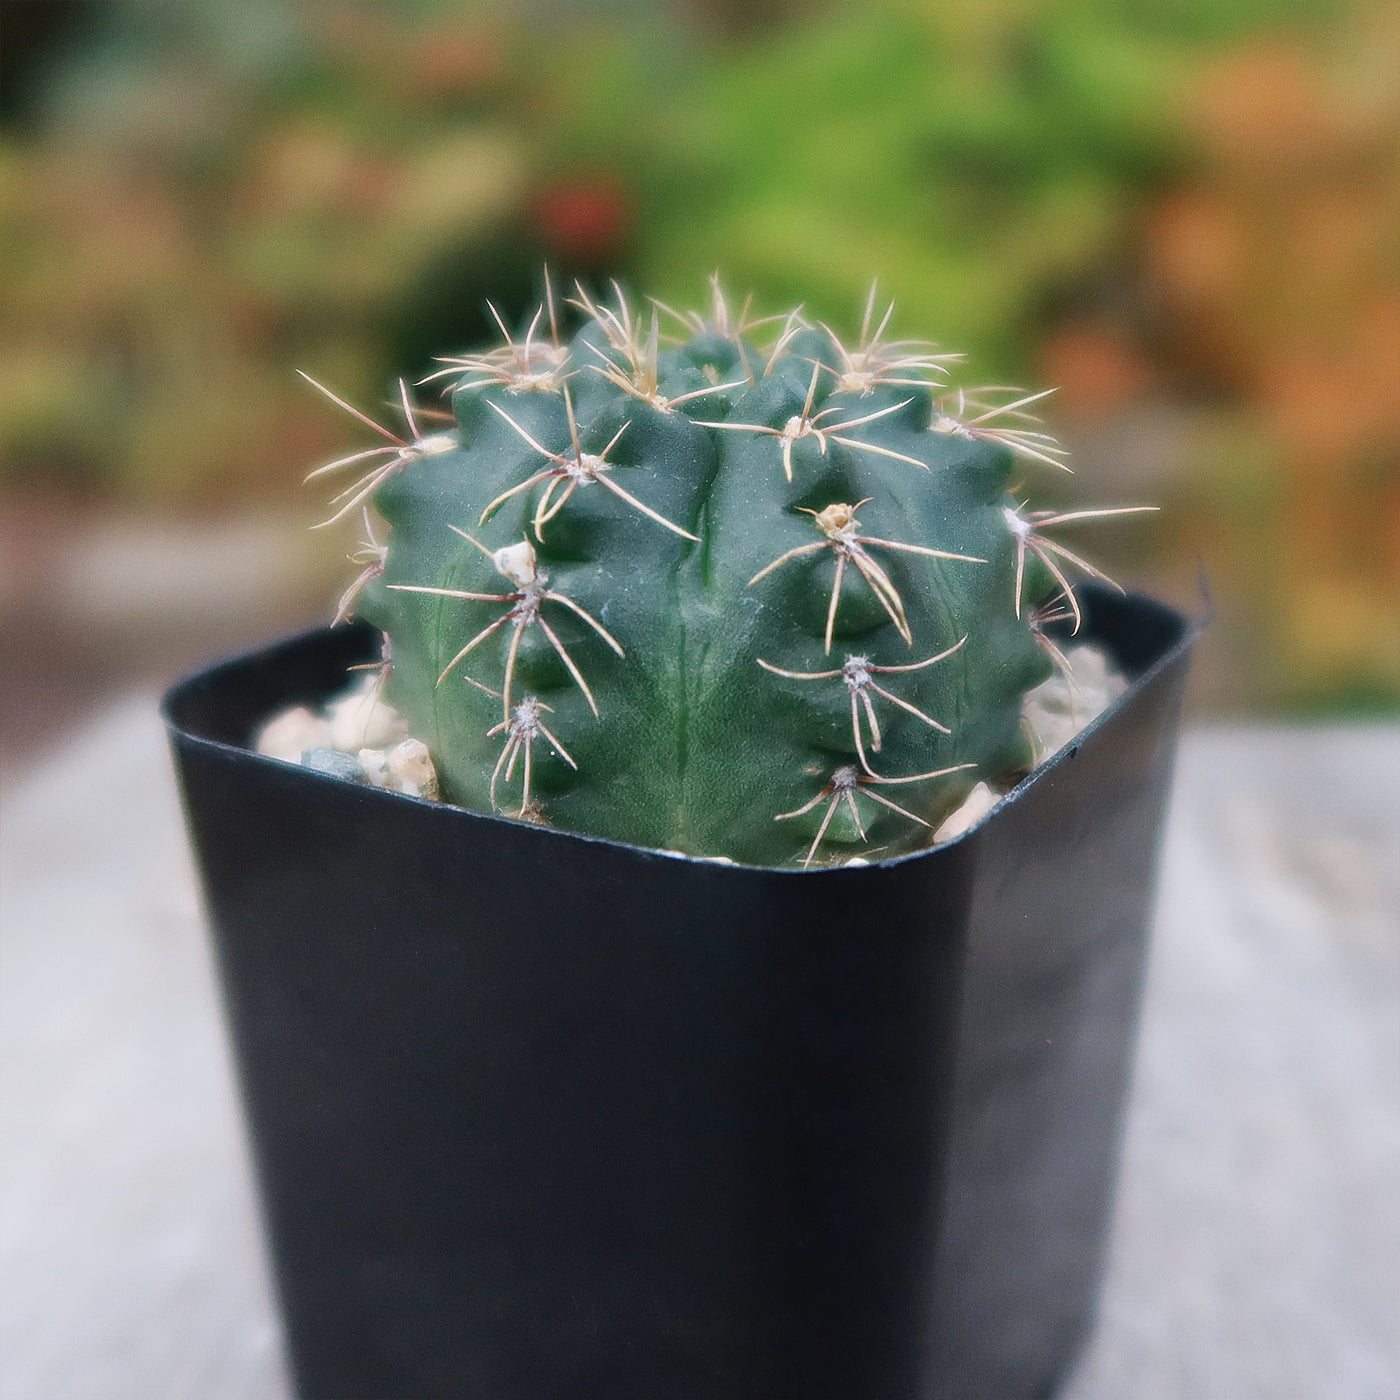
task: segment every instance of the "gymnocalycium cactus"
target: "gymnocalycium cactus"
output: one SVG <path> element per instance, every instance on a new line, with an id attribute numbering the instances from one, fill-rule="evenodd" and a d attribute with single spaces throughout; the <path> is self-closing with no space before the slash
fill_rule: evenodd
<path id="1" fill-rule="evenodd" d="M 765 866 L 897 854 L 917 848 L 978 779 L 1005 779 L 1030 765 L 1020 703 L 1059 655 L 1042 628 L 1047 615 L 1079 616 L 1067 570 L 1098 571 L 1045 532 L 1057 525 L 1120 511 L 1031 512 L 1008 491 L 1018 462 L 1063 467 L 1063 452 L 1025 412 L 1039 396 L 968 397 L 945 388 L 951 357 L 922 342 L 885 340 L 889 311 L 875 324 L 874 288 L 854 345 L 794 313 L 760 322 L 730 308 L 715 280 L 710 314 L 633 309 L 621 291 L 601 305 L 579 290 L 584 329 L 563 342 L 551 293 L 523 333 L 488 351 L 443 362 L 453 423 L 427 428 L 401 383 L 402 438 L 341 403 L 388 440 L 319 470 L 368 469 L 339 498 L 334 519 L 370 503 L 390 529 L 385 544 L 371 530 L 343 616 L 353 607 L 387 635 L 388 695 L 433 754 L 447 800 L 641 845 Z"/>

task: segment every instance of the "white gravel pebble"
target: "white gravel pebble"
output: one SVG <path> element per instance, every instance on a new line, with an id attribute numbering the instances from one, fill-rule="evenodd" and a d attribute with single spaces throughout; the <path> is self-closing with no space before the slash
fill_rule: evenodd
<path id="1" fill-rule="evenodd" d="M 1127 688 L 1126 678 L 1114 668 L 1108 653 L 1101 647 L 1085 643 L 1068 648 L 1064 654 L 1069 667 L 1068 677 L 1059 668 L 1044 682 L 1024 696 L 1021 720 L 1032 738 L 1037 766 L 1067 744 Z M 950 841 L 963 834 L 985 815 L 1003 794 L 981 781 L 935 831 L 931 845 Z"/>
<path id="2" fill-rule="evenodd" d="M 961 804 L 942 822 L 933 835 L 932 844 L 947 842 L 964 833 L 992 808 L 1001 796 L 985 782 L 978 782 Z"/>
<path id="3" fill-rule="evenodd" d="M 324 747 L 333 747 L 331 726 L 328 721 L 305 706 L 299 706 L 280 713 L 264 724 L 255 735 L 254 746 L 258 753 L 298 764 L 305 750 Z"/>
<path id="4" fill-rule="evenodd" d="M 255 737 L 255 747 L 260 753 L 412 796 L 433 799 L 439 796 L 437 776 L 427 745 L 409 736 L 404 716 L 382 699 L 379 677 L 372 675 L 327 703 L 320 715 L 302 705 L 282 712 L 264 724 Z"/>
<path id="5" fill-rule="evenodd" d="M 384 753 L 385 785 L 408 795 L 433 799 L 438 797 L 438 782 L 432 759 L 426 744 L 409 736 Z"/>
<path id="6" fill-rule="evenodd" d="M 330 723 L 333 747 L 352 754 L 363 748 L 385 748 L 408 736 L 407 723 L 396 710 L 382 700 L 379 676 L 371 674 L 348 693 L 328 703 L 324 711 Z"/>
<path id="7" fill-rule="evenodd" d="M 1035 740 L 1036 763 L 1042 762 L 1065 745 L 1126 689 L 1127 681 L 1112 665 L 1105 649 L 1089 644 L 1079 644 L 1067 649 L 1064 654 L 1070 668 L 1068 678 L 1057 669 L 1051 677 L 1026 695 L 1021 712 Z"/>

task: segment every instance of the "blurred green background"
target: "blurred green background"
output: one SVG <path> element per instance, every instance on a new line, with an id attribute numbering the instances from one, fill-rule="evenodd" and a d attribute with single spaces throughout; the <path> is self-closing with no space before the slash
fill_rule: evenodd
<path id="1" fill-rule="evenodd" d="M 322 501 L 298 484 L 308 468 L 359 441 L 354 428 L 292 374 L 301 367 L 373 411 L 394 381 L 486 336 L 485 298 L 515 317 L 537 297 L 543 262 L 562 280 L 616 278 L 674 304 L 696 304 L 713 269 L 765 310 L 799 301 L 838 328 L 853 329 L 872 277 L 897 305 L 894 333 L 928 335 L 970 357 L 960 382 L 1060 386 L 1048 419 L 1074 453 L 1075 478 L 1026 481 L 1038 501 L 1159 502 L 1151 525 L 1105 528 L 1091 544 L 1117 576 L 1198 607 L 1197 573 L 1208 576 L 1218 611 L 1195 686 L 1198 711 L 1350 714 L 1400 709 L 1400 7 L 1385 0 L 725 0 L 715 3 L 224 0 L 1 0 L 0 52 L 0 618 L 5 624 L 12 748 L 97 690 L 310 616 L 332 598 L 352 536 L 306 535 Z"/>

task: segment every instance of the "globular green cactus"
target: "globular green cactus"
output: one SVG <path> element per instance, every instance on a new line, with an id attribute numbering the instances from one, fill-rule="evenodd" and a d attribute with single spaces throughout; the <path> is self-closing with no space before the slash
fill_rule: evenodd
<path id="1" fill-rule="evenodd" d="M 322 469 L 369 468 L 338 500 L 337 517 L 369 501 L 390 529 L 384 545 L 371 533 L 342 616 L 353 606 L 388 636 L 389 696 L 433 754 L 447 800 L 630 843 L 762 866 L 891 856 L 917 848 L 974 783 L 1023 773 L 1031 759 L 1020 702 L 1050 671 L 1055 647 L 1039 626 L 1045 608 L 1077 611 L 1067 569 L 1094 570 L 1044 531 L 1095 512 L 1029 512 L 1007 492 L 1017 459 L 1062 466 L 1062 449 L 1028 424 L 1028 397 L 990 404 L 945 389 L 950 361 L 926 343 L 886 341 L 889 312 L 873 327 L 874 292 L 853 346 L 795 313 L 759 323 L 732 311 L 716 284 L 710 314 L 634 311 L 621 292 L 604 305 L 579 292 L 584 329 L 562 341 L 551 296 L 518 339 L 444 364 L 455 424 L 427 433 L 401 387 L 405 438 L 374 425 L 387 442 Z"/>

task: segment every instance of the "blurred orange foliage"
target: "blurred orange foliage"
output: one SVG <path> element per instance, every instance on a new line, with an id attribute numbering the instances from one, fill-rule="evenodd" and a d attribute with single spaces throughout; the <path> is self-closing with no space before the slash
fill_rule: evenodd
<path id="1" fill-rule="evenodd" d="M 1400 14 L 1389 8 L 1370 11 L 1340 51 L 1314 50 L 1278 39 L 1247 45 L 1221 57 L 1205 72 L 1186 109 L 1203 152 L 1196 172 L 1161 199 L 1145 226 L 1146 264 L 1166 310 L 1173 353 L 1197 383 L 1226 387 L 1249 414 L 1273 464 L 1266 515 L 1250 547 L 1225 553 L 1226 569 L 1245 572 L 1240 595 L 1257 600 L 1256 624 L 1275 637 L 1280 691 L 1300 699 L 1351 688 L 1357 700 L 1400 692 Z M 1204 460 L 1203 472 L 1227 475 L 1236 468 L 1227 457 Z"/>

